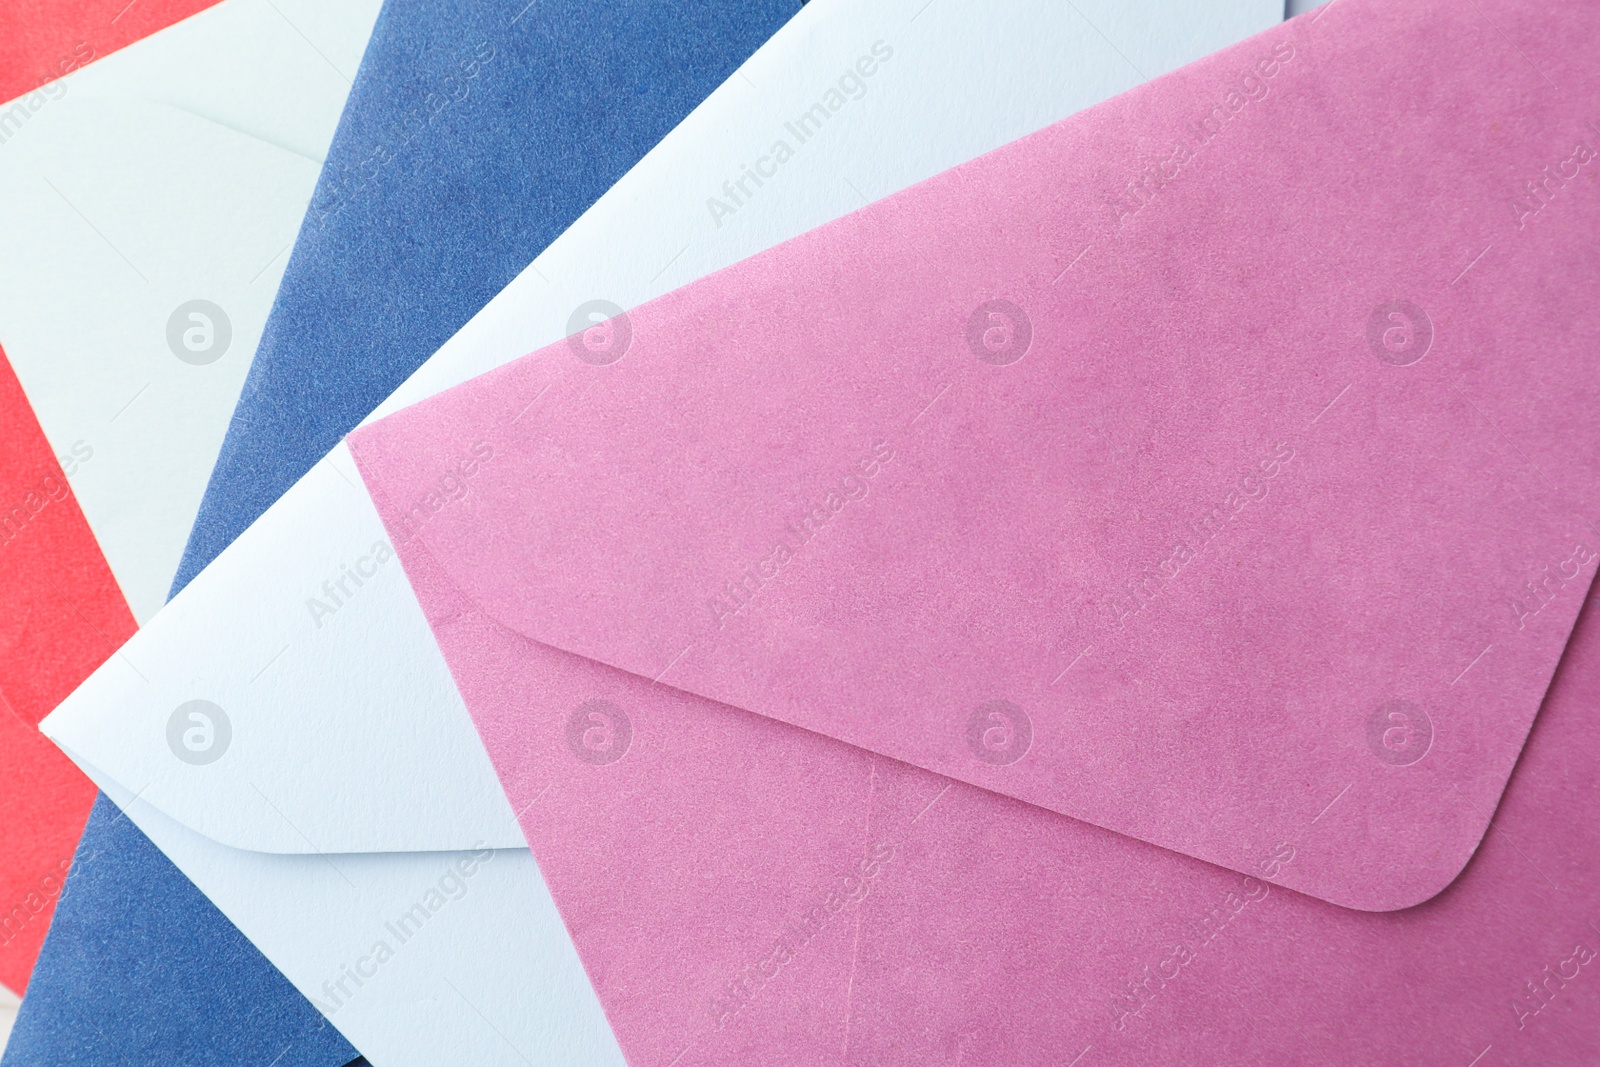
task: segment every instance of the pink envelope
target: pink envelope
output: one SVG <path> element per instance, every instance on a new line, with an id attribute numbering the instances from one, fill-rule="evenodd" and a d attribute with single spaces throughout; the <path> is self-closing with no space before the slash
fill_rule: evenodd
<path id="1" fill-rule="evenodd" d="M 1600 751 L 1600 614 L 1591 608 L 1580 627 L 1488 836 L 1465 872 L 1435 900 L 1396 914 L 1359 913 L 1272 886 L 1304 861 L 1303 845 L 1282 841 L 1266 853 L 1258 877 L 1243 876 L 817 735 L 538 645 L 495 621 L 465 597 L 416 540 L 400 552 L 627 1059 L 635 1067 L 927 1067 L 1149 1067 L 1154 1064 L 1593 1067 L 1600 1059 Z"/>
<path id="2" fill-rule="evenodd" d="M 1464 1062 L 1495 1047 L 1533 1063 L 1576 1063 L 1600 1050 L 1600 977 L 1583 982 L 1599 944 L 1592 699 L 1600 679 L 1600 634 L 1580 640 L 1488 842 L 1483 840 L 1595 570 L 1596 374 L 1597 71 L 1600 9 L 1512 0 L 1343 0 L 359 432 L 351 445 L 625 1050 L 633 1063 Z"/>

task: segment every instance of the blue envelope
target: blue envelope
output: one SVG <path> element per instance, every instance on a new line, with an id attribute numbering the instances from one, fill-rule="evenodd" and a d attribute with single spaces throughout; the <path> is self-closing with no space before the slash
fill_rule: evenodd
<path id="1" fill-rule="evenodd" d="M 520 271 L 800 7 L 796 0 L 388 0 L 377 24 L 293 252 L 174 586 L 179 589 Z M 357 1053 L 117 809 L 103 798 L 94 810 L 1 1067 L 72 1065 L 343 1065 Z"/>

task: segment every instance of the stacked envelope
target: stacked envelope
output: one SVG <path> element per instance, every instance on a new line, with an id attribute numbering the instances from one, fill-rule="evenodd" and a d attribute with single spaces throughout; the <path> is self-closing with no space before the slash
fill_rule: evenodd
<path id="1" fill-rule="evenodd" d="M 0 983 L 23 997 L 2 1066 L 205 1064 L 1027 1065 L 1284 1064 L 1600 1064 L 1600 618 L 1584 610 L 1600 557 L 1600 253 L 1600 10 L 1581 0 L 1339 0 L 1286 20 L 1279 0 L 544 0 L 86 1 L 0 16 L 0 186 L 11 209 L 0 235 L 0 698 L 5 702 Z"/>

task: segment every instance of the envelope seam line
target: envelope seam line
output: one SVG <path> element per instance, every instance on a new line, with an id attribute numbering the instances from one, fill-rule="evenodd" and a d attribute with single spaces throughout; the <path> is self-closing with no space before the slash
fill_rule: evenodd
<path id="1" fill-rule="evenodd" d="M 308 846 L 321 858 L 359 895 L 359 889 L 332 860 L 328 854 L 319 848 L 277 807 L 255 783 L 251 782 L 251 786 L 259 795 Z"/>

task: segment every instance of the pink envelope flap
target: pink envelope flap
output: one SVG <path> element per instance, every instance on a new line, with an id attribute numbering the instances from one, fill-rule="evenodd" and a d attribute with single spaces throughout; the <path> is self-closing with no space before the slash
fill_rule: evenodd
<path id="1" fill-rule="evenodd" d="M 351 447 L 398 535 L 416 539 L 475 607 L 526 638 L 1217 864 L 1256 874 L 1284 841 L 1298 854 L 1277 882 L 1346 907 L 1389 911 L 1427 900 L 1458 875 L 1487 828 L 1596 568 L 1596 292 L 1600 8 L 1509 0 L 1342 0 L 1318 18 L 1301 18 L 367 428 Z"/>
<path id="2" fill-rule="evenodd" d="M 1600 1058 L 1600 722 L 1600 612 L 1591 605 L 1579 623 L 1488 837 L 1462 876 L 1431 902 L 1393 915 L 1356 912 L 1275 888 L 1302 860 L 1295 842 L 1278 841 L 1247 877 L 534 642 L 488 618 L 415 539 L 398 542 L 399 553 L 628 1061 L 638 1067 L 928 1067 L 1147 1067 L 1151 1064 L 1438 1064 L 1442 1067 L 1592 1067 Z M 379 500 L 392 530 L 402 529 L 404 511 Z"/>

